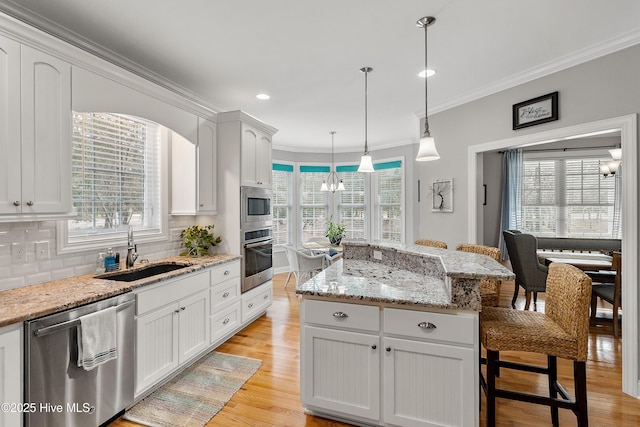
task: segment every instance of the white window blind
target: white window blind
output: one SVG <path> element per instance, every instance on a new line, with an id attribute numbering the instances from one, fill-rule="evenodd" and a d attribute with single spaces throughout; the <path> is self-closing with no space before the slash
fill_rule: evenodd
<path id="1" fill-rule="evenodd" d="M 68 240 L 87 238 L 125 232 L 129 225 L 133 225 L 135 230 L 143 230 L 147 232 L 161 232 L 160 173 L 160 128 L 158 124 L 134 117 L 109 113 L 89 113 L 73 112 L 72 168 L 73 186 L 73 206 L 78 218 L 68 221 Z"/>
<path id="2" fill-rule="evenodd" d="M 272 168 L 272 199 L 271 203 L 273 219 L 273 236 L 275 245 L 286 245 L 290 243 L 291 227 L 291 207 L 290 196 L 292 192 L 292 185 L 293 165 L 273 163 Z"/>
<path id="3" fill-rule="evenodd" d="M 404 226 L 404 214 L 403 210 L 404 200 L 404 172 L 401 160 L 382 163 L 374 164 L 375 174 L 375 196 L 374 239 L 382 241 L 403 242 Z"/>
<path id="4" fill-rule="evenodd" d="M 336 193 L 338 196 L 338 216 L 339 222 L 345 226 L 345 233 L 347 238 L 352 239 L 366 239 L 366 212 L 365 189 L 365 174 L 357 172 L 358 165 L 350 166 L 338 166 L 336 170 L 344 184 L 345 190 Z"/>
<path id="5" fill-rule="evenodd" d="M 301 226 L 301 242 L 309 241 L 314 238 L 326 236 L 326 225 L 329 211 L 327 192 L 320 191 L 321 186 L 323 181 L 329 173 L 329 166 L 303 166 L 300 166 L 300 188 L 299 195 Z"/>
<path id="6" fill-rule="evenodd" d="M 614 210 L 616 193 L 616 178 L 611 176 L 605 178 L 599 171 L 599 162 L 607 159 L 594 157 L 578 158 L 567 157 L 554 160 L 524 160 L 523 165 L 523 185 L 522 190 L 523 230 L 539 236 L 599 238 L 616 238 L 620 236 L 619 221 L 615 220 Z"/>

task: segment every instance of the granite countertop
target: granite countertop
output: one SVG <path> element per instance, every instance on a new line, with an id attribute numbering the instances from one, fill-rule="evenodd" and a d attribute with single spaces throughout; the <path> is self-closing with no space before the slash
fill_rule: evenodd
<path id="1" fill-rule="evenodd" d="M 447 309 L 456 308 L 450 301 L 450 296 L 443 281 L 437 278 L 431 277 L 405 270 L 398 269 L 381 264 L 362 260 L 340 260 L 318 274 L 306 282 L 296 287 L 296 293 L 303 295 L 327 297 L 349 300 L 355 300 Z"/>
<path id="2" fill-rule="evenodd" d="M 195 258 L 177 256 L 155 261 L 148 264 L 137 264 L 132 271 L 160 263 L 175 263 L 189 266 L 181 269 L 130 282 L 124 282 L 106 279 L 98 279 L 95 274 L 74 277 L 8 290 L 0 292 L 0 327 L 33 319 L 118 295 L 131 291 L 136 288 L 171 279 L 192 272 L 216 265 L 239 259 L 239 255 L 221 254 Z"/>

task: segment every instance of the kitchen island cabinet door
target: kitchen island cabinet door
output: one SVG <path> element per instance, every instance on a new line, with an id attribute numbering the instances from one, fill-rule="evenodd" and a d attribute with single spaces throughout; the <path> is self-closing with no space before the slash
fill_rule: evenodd
<path id="1" fill-rule="evenodd" d="M 144 390 L 157 382 L 178 367 L 179 363 L 178 329 L 179 325 L 178 321 L 180 306 L 177 302 L 138 317 L 136 321 L 136 397 Z"/>
<path id="2" fill-rule="evenodd" d="M 22 425 L 22 412 L 18 410 L 22 401 L 22 380 L 21 376 L 22 370 L 22 337 L 23 335 L 22 324 L 0 328 L 0 402 L 10 405 L 7 410 L 0 411 L 0 427 L 13 427 Z"/>
<path id="3" fill-rule="evenodd" d="M 304 348 L 301 373 L 302 397 L 303 405 L 309 409 L 322 409 L 339 416 L 347 413 L 352 420 L 353 416 L 375 421 L 380 419 L 380 359 L 379 336 L 377 335 L 308 326 L 303 327 L 303 344 Z"/>
<path id="4" fill-rule="evenodd" d="M 476 426 L 476 414 L 478 410 L 476 403 L 476 387 L 474 379 L 477 374 L 475 368 L 473 348 L 384 337 L 384 421 L 391 424 L 409 427 L 440 426 Z"/>

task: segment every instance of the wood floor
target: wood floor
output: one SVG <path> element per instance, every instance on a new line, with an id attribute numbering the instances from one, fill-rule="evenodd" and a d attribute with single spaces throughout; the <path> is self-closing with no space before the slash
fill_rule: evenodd
<path id="1" fill-rule="evenodd" d="M 206 426 L 246 426 L 257 427 L 268 426 L 287 427 L 310 426 L 349 426 L 345 424 L 306 415 L 300 401 L 299 386 L 299 306 L 293 279 L 286 290 L 282 287 L 287 274 L 279 274 L 274 277 L 274 302 L 268 312 L 217 349 L 222 352 L 260 359 L 264 362 L 258 371 L 217 415 Z M 589 360 L 587 364 L 589 420 L 591 426 L 640 426 L 640 401 L 621 392 L 621 340 L 613 338 L 610 306 L 602 302 L 599 310 L 610 317 L 591 327 L 589 342 Z M 497 409 L 497 426 L 551 426 L 550 415 L 547 407 L 499 399 Z M 546 379 L 533 374 L 504 370 L 497 385 L 523 391 L 545 393 Z M 571 380 L 572 363 L 559 359 L 559 379 L 568 392 L 573 395 L 573 384 Z M 501 358 L 532 363 L 543 363 L 545 358 L 523 353 L 501 353 Z M 513 282 L 505 282 L 502 289 L 501 305 L 507 307 L 513 294 Z M 573 412 L 560 409 L 560 426 L 577 426 Z M 117 420 L 108 427 L 135 427 L 139 425 L 123 420 Z M 538 311 L 544 311 L 544 296 L 540 295 L 537 307 Z M 521 293 L 516 308 L 523 309 L 524 297 Z M 484 413 L 480 413 L 480 426 L 484 426 Z M 484 395 L 481 402 L 484 408 Z"/>

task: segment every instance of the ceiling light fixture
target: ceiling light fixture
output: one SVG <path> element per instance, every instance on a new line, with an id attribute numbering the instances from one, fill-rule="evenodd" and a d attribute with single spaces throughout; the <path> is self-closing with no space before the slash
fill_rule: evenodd
<path id="1" fill-rule="evenodd" d="M 417 75 L 422 78 L 427 78 L 432 76 L 436 74 L 436 70 L 431 69 L 427 69 L 422 71 Z"/>
<path id="2" fill-rule="evenodd" d="M 365 74 L 365 139 L 365 146 L 364 150 L 358 170 L 358 172 L 365 172 L 367 173 L 374 172 L 371 156 L 368 149 L 368 143 L 367 139 L 368 135 L 368 105 L 368 73 L 374 70 L 370 67 L 364 67 L 359 70 Z"/>
<path id="3" fill-rule="evenodd" d="M 425 78 L 425 124 L 424 131 L 420 140 L 418 153 L 416 157 L 416 161 L 427 161 L 436 160 L 440 158 L 435 145 L 435 141 L 430 133 L 428 121 L 428 87 L 427 78 Z M 435 18 L 430 16 L 421 18 L 417 22 L 417 26 L 423 28 L 425 33 L 425 70 L 428 70 L 427 61 L 427 27 L 435 22 Z"/>
<path id="4" fill-rule="evenodd" d="M 611 153 L 612 160 L 606 161 L 599 163 L 599 168 L 601 173 L 606 177 L 610 174 L 615 175 L 618 170 L 620 165 L 622 161 L 622 148 L 609 149 L 610 155 Z"/>
<path id="5" fill-rule="evenodd" d="M 256 95 L 256 98 L 260 100 L 266 100 L 270 99 L 270 95 L 263 93 L 261 93 Z"/>
<path id="6" fill-rule="evenodd" d="M 334 139 L 335 131 L 331 131 L 332 148 L 331 153 L 332 153 L 331 162 L 331 169 L 329 174 L 326 180 L 327 181 L 323 180 L 320 191 L 331 191 L 333 194 L 337 191 L 341 191 L 345 190 L 343 182 L 338 176 L 335 170 L 334 161 Z"/>

